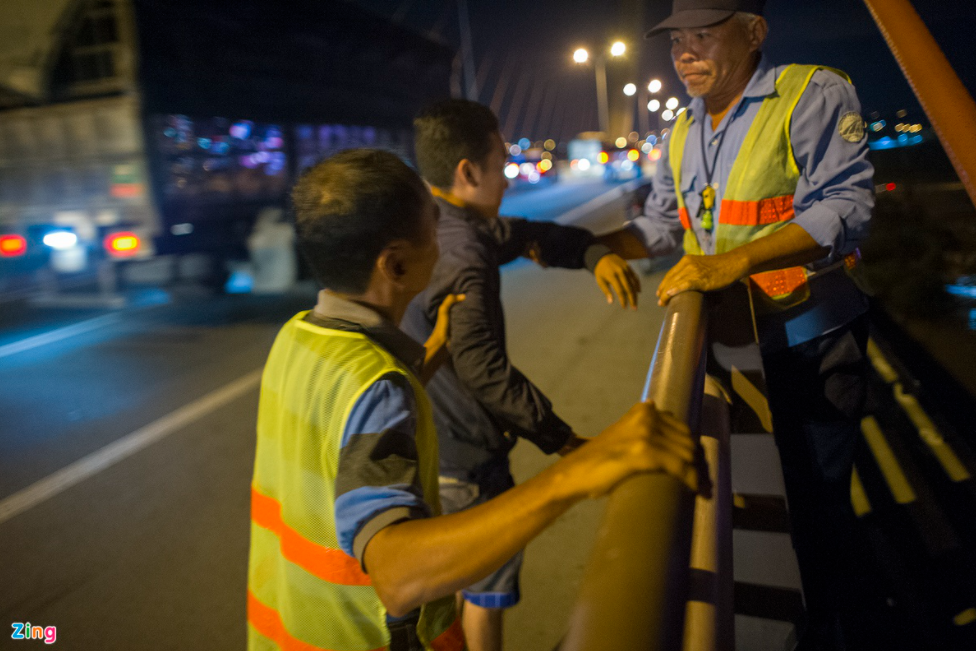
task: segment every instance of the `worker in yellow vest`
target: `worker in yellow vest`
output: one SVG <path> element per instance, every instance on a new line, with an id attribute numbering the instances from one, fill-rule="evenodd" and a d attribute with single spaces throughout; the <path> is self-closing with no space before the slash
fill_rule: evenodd
<path id="1" fill-rule="evenodd" d="M 667 254 L 683 244 L 685 256 L 665 275 L 656 292 L 661 306 L 679 292 L 720 290 L 742 280 L 751 286 L 775 436 L 782 461 L 794 543 L 800 567 L 809 622 L 799 649 L 843 649 L 844 631 L 855 634 L 861 625 L 851 620 L 857 593 L 851 586 L 859 566 L 851 550 L 855 520 L 850 501 L 853 456 L 866 390 L 867 299 L 848 273 L 858 262 L 857 248 L 866 235 L 873 205 L 873 168 L 868 161 L 865 129 L 854 87 L 844 73 L 821 66 L 801 65 L 774 66 L 761 53 L 769 26 L 762 15 L 765 0 L 674 0 L 672 14 L 647 34 L 669 33 L 674 67 L 692 100 L 671 125 L 643 215 L 601 241 L 628 259 Z"/>
<path id="2" fill-rule="evenodd" d="M 423 347 L 396 328 L 409 303 L 427 285 L 438 257 L 436 204 L 422 180 L 394 154 L 376 150 L 347 150 L 316 166 L 301 179 L 293 191 L 298 245 L 322 289 L 314 309 L 300 313 L 286 323 L 275 340 L 262 378 L 254 474 L 248 590 L 248 650 L 461 651 L 466 646 L 455 612 L 454 593 L 495 571 L 575 502 L 604 494 L 624 478 L 638 472 L 668 471 L 695 491 L 694 444 L 685 425 L 646 402 L 635 405 L 623 418 L 534 478 L 485 503 L 461 513 L 441 516 L 438 494 L 438 447 L 430 403 L 422 385 L 445 357 L 450 307 L 462 296 L 445 300 L 430 338 Z"/>

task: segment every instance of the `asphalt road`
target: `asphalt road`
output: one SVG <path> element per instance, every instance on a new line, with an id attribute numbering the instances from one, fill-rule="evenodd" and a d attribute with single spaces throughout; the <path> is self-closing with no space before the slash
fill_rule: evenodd
<path id="1" fill-rule="evenodd" d="M 58 627 L 59 646 L 70 649 L 243 649 L 244 576 L 248 531 L 248 483 L 253 454 L 257 377 L 224 404 L 212 401 L 168 428 L 164 419 L 261 367 L 277 328 L 292 313 L 311 304 L 314 292 L 281 299 L 234 297 L 184 299 L 165 306 L 123 312 L 90 331 L 0 358 L 0 413 L 4 414 L 0 447 L 0 615 L 6 621 Z M 130 434 L 161 423 L 160 439 L 105 467 L 97 455 Z M 60 491 L 19 504 L 13 496 L 56 472 L 74 468 L 75 474 Z M 13 644 L 6 635 L 0 637 L 0 649 Z M 9 514 L 12 498 L 21 513 Z"/>

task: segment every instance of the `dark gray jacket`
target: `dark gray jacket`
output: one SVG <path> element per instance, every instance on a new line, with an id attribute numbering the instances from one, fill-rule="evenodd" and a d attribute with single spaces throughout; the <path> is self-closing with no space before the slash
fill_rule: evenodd
<path id="1" fill-rule="evenodd" d="M 519 436 L 529 439 L 547 454 L 560 450 L 573 430 L 553 412 L 550 401 L 508 359 L 501 295 L 499 266 L 522 256 L 535 244 L 541 260 L 548 266 L 591 269 L 609 249 L 595 243 L 591 232 L 577 228 L 503 217 L 491 222 L 466 209 L 437 198 L 441 216 L 438 226 L 439 259 L 428 287 L 414 299 L 402 321 L 401 328 L 422 343 L 432 332 L 439 306 L 449 293 L 466 294 L 466 300 L 451 309 L 449 359 L 426 387 L 434 406 L 434 419 L 439 434 L 441 474 L 475 481 L 503 461 Z"/>

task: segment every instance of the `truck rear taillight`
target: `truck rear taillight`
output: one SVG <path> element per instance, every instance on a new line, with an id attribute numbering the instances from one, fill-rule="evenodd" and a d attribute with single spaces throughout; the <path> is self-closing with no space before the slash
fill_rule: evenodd
<path id="1" fill-rule="evenodd" d="M 128 257 L 136 255 L 139 251 L 141 246 L 140 238 L 134 233 L 128 232 L 117 232 L 106 237 L 104 244 L 106 251 L 111 255 L 115 257 Z"/>
<path id="2" fill-rule="evenodd" d="M 0 257 L 18 257 L 24 255 L 27 249 L 27 242 L 23 236 L 12 234 L 0 235 Z"/>

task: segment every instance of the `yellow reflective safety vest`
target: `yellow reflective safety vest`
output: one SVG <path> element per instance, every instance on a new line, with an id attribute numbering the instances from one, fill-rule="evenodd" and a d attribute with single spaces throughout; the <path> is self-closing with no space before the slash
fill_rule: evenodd
<path id="1" fill-rule="evenodd" d="M 334 516 L 335 487 L 342 433 L 353 406 L 365 390 L 386 373 L 401 373 L 413 387 L 417 408 L 416 442 L 424 498 L 434 515 L 439 515 L 437 438 L 428 397 L 412 372 L 391 354 L 363 334 L 324 328 L 305 321 L 303 311 L 286 323 L 275 340 L 263 374 L 257 428 L 257 446 L 252 487 L 252 513 L 248 589 L 248 651 L 370 651 L 387 649 L 391 640 L 386 624 L 387 612 L 358 561 L 344 552 L 338 544 Z M 430 651 L 462 651 L 465 647 L 452 596 L 422 606 L 417 635 Z"/>
<path id="2" fill-rule="evenodd" d="M 829 69 L 850 82 L 846 73 L 822 66 L 793 64 L 785 68 L 776 81 L 776 92 L 765 98 L 742 144 L 724 187 L 718 223 L 715 227 L 715 253 L 725 253 L 754 240 L 768 236 L 789 223 L 794 217 L 793 201 L 800 174 L 794 155 L 790 133 L 791 119 L 796 106 L 817 69 Z M 754 291 L 783 309 L 796 305 L 810 296 L 807 282 L 808 270 L 803 267 L 793 267 L 752 275 L 751 284 Z M 691 223 L 684 196 L 680 192 L 682 161 L 692 119 L 686 110 L 677 119 L 670 135 L 669 154 L 680 219 L 685 230 L 683 243 L 685 254 L 704 255 Z M 856 254 L 844 260 L 849 270 L 856 262 Z"/>

